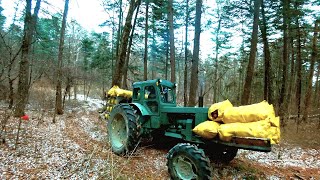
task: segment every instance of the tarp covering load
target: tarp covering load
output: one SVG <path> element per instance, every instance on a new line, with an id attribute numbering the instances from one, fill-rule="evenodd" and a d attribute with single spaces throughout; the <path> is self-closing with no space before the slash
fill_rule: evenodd
<path id="1" fill-rule="evenodd" d="M 127 98 L 131 98 L 132 96 L 132 91 L 122 89 L 115 85 L 107 92 L 108 96 L 116 97 L 117 96 L 121 96 Z"/>
<path id="2" fill-rule="evenodd" d="M 222 121 L 222 118 L 223 120 L 225 110 L 229 108 L 232 108 L 233 106 L 229 100 L 227 100 L 211 105 L 208 111 L 208 116 L 210 120 L 218 121 Z"/>
<path id="3" fill-rule="evenodd" d="M 240 123 L 254 122 L 266 119 L 268 117 L 274 117 L 275 115 L 274 109 L 272 105 L 268 104 L 268 102 L 266 101 L 262 101 L 262 102 L 255 104 L 243 106 L 228 108 L 224 111 L 223 121 L 225 124 L 229 123 L 242 122 Z"/>
<path id="4" fill-rule="evenodd" d="M 202 137 L 207 139 L 211 139 L 215 137 L 218 133 L 218 129 L 220 125 L 220 124 L 214 121 L 206 121 L 197 125 L 193 130 L 193 132 Z"/>
<path id="5" fill-rule="evenodd" d="M 217 136 L 216 132 L 218 131 L 219 139 L 225 141 L 230 141 L 234 137 L 247 137 L 264 138 L 268 138 L 271 140 L 271 144 L 278 144 L 280 140 L 280 118 L 275 116 L 274 108 L 267 101 L 263 101 L 259 103 L 250 105 L 237 107 L 233 107 L 229 100 L 213 104 L 209 109 L 208 114 L 209 119 L 213 120 L 212 122 L 208 121 L 201 123 L 192 130 L 201 137 L 209 139 Z M 219 121 L 223 124 L 221 124 L 213 121 Z"/>

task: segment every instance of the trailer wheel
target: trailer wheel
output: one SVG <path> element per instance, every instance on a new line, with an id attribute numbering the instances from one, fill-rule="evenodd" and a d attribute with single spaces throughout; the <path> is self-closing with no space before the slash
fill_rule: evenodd
<path id="1" fill-rule="evenodd" d="M 186 143 L 180 143 L 173 147 L 169 152 L 167 156 L 167 163 L 168 169 L 171 179 L 202 179 L 212 179 L 211 176 L 210 163 L 209 159 L 205 156 L 205 154 L 203 150 L 198 148 L 197 146 Z"/>
<path id="2" fill-rule="evenodd" d="M 134 150 L 137 145 L 138 142 L 140 137 L 139 129 L 138 116 L 135 112 L 135 111 L 130 105 L 126 104 L 119 104 L 114 107 L 110 114 L 110 118 L 109 118 L 107 126 L 108 130 L 109 141 L 111 145 L 112 149 L 113 152 L 118 155 L 125 155 Z"/>

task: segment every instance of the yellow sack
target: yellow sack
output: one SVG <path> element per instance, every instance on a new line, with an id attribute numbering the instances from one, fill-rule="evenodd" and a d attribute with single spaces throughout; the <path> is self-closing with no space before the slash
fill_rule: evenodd
<path id="1" fill-rule="evenodd" d="M 220 139 L 224 141 L 229 141 L 231 140 L 233 136 L 244 137 L 249 137 L 264 138 L 268 138 L 269 134 L 269 130 L 271 126 L 270 127 L 269 119 L 267 119 L 262 121 L 247 123 L 235 123 L 225 124 L 221 124 L 218 130 L 219 136 Z"/>
<path id="2" fill-rule="evenodd" d="M 280 128 L 278 127 L 271 127 L 269 131 L 269 135 L 268 137 L 270 140 L 272 145 L 273 144 L 279 144 L 280 140 Z"/>
<path id="3" fill-rule="evenodd" d="M 197 125 L 193 130 L 193 132 L 202 137 L 207 139 L 211 139 L 215 137 L 218 133 L 218 129 L 220 125 L 219 123 L 212 121 L 206 121 Z"/>
<path id="4" fill-rule="evenodd" d="M 269 135 L 268 138 L 270 138 L 271 142 L 271 144 L 279 144 L 280 140 L 280 133 L 281 135 L 280 128 L 280 118 L 278 117 L 273 117 L 275 118 L 270 118 L 270 122 L 271 126 L 269 131 Z"/>
<path id="5" fill-rule="evenodd" d="M 280 127 L 280 117 L 270 117 L 270 123 L 272 127 Z"/>
<path id="6" fill-rule="evenodd" d="M 222 120 L 225 124 L 230 123 L 234 123 L 239 122 L 243 123 L 254 122 L 265 119 L 270 116 L 270 117 L 274 117 L 275 115 L 274 109 L 273 106 L 268 104 L 267 101 L 262 101 L 262 102 L 255 104 L 243 106 L 229 108 L 224 111 L 223 119 Z"/>
<path id="7" fill-rule="evenodd" d="M 117 96 L 116 91 L 118 88 L 119 90 L 119 87 L 115 85 L 107 92 L 108 95 L 113 97 Z"/>
<path id="8" fill-rule="evenodd" d="M 208 111 L 208 116 L 210 120 L 219 121 L 221 121 L 224 115 L 225 110 L 228 108 L 234 107 L 233 106 L 229 100 L 226 100 L 218 103 L 216 103 L 212 105 L 211 106 Z M 214 111 L 218 111 L 218 115 L 217 118 L 215 118 L 213 117 L 213 113 Z"/>
<path id="9" fill-rule="evenodd" d="M 132 96 L 132 91 L 120 89 L 121 88 L 114 90 L 116 91 L 116 95 L 119 96 L 126 97 L 127 98 L 131 98 Z"/>
<path id="10" fill-rule="evenodd" d="M 118 96 L 126 97 L 127 98 L 131 98 L 132 96 L 132 91 L 121 89 L 117 86 L 115 84 L 107 93 L 108 95 L 113 97 Z"/>

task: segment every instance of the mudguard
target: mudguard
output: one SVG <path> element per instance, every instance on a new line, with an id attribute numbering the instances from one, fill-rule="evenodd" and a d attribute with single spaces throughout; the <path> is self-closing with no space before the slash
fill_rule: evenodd
<path id="1" fill-rule="evenodd" d="M 142 116 L 150 115 L 150 114 L 146 108 L 142 105 L 138 103 L 131 103 L 129 104 L 135 108 L 133 109 L 139 109 L 140 111 Z"/>

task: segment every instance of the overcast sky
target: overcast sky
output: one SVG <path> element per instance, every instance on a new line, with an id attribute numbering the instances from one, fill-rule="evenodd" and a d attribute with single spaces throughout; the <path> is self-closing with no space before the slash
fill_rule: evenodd
<path id="1" fill-rule="evenodd" d="M 89 31 L 94 30 L 99 30 L 99 24 L 103 23 L 107 18 L 107 14 L 100 3 L 100 0 L 70 0 L 68 16 L 68 19 L 75 19 L 78 23 Z M 7 18 L 7 22 L 10 23 L 13 17 L 15 7 L 17 3 L 19 3 L 20 13 L 23 7 L 25 6 L 20 4 L 26 2 L 23 0 L 0 0 L 1 5 L 4 9 L 3 13 Z M 51 5 L 42 2 L 41 7 L 43 9 L 49 9 L 49 12 L 53 13 L 56 12 L 62 12 L 64 7 L 64 0 L 54 0 L 52 1 L 48 1 Z M 36 1 L 32 1 L 33 8 Z"/>

